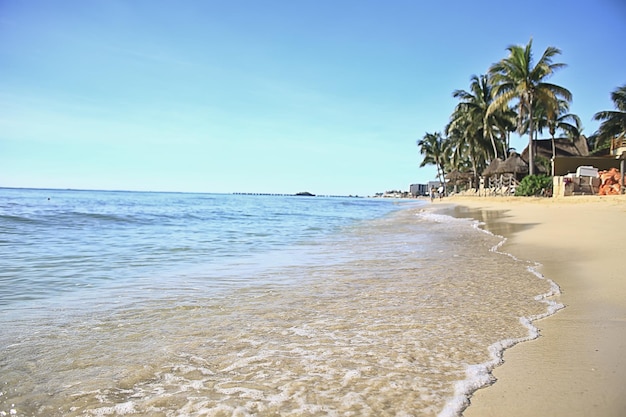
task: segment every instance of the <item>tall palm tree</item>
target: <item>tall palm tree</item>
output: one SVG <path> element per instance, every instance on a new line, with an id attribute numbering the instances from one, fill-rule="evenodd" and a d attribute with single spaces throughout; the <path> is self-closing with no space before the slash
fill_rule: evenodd
<path id="1" fill-rule="evenodd" d="M 454 98 L 457 98 L 462 101 L 456 106 L 455 113 L 458 116 L 463 112 L 463 118 L 455 117 L 451 123 L 450 129 L 457 128 L 456 124 L 461 120 L 469 120 L 475 130 L 490 141 L 493 151 L 493 157 L 498 158 L 500 151 L 505 152 L 503 144 L 498 141 L 497 133 L 499 125 L 497 119 L 502 112 L 493 112 L 488 115 L 487 110 L 492 101 L 492 90 L 487 75 L 476 76 L 472 74 L 469 92 L 464 90 L 456 90 L 452 93 Z"/>
<path id="2" fill-rule="evenodd" d="M 548 129 L 551 136 L 552 144 L 552 157 L 554 158 L 556 153 L 555 144 L 555 135 L 557 129 L 563 131 L 566 135 L 566 136 L 572 140 L 577 140 L 580 136 L 583 130 L 581 119 L 575 114 L 569 113 L 569 103 L 563 100 L 559 100 L 558 108 L 558 112 L 553 112 L 548 114 L 547 121 Z"/>
<path id="3" fill-rule="evenodd" d="M 533 112 L 534 118 L 533 124 L 537 133 L 543 133 L 543 129 L 547 129 L 550 135 L 552 143 L 552 158 L 556 157 L 555 137 L 557 130 L 562 131 L 569 140 L 575 140 L 579 138 L 583 129 L 581 119 L 575 114 L 569 113 L 569 104 L 566 100 L 559 99 L 556 109 L 546 110 L 542 103 L 538 103 Z M 529 124 L 528 120 L 523 124 L 527 128 Z"/>
<path id="4" fill-rule="evenodd" d="M 442 185 L 445 181 L 445 168 L 446 162 L 449 158 L 449 147 L 447 142 L 440 132 L 434 133 L 426 133 L 424 137 L 417 142 L 417 145 L 420 149 L 420 153 L 425 156 L 419 167 L 423 167 L 427 165 L 435 165 L 437 169 L 437 176 Z"/>
<path id="5" fill-rule="evenodd" d="M 483 130 L 483 122 L 474 118 L 475 114 L 470 112 L 466 112 L 463 106 L 457 107 L 451 117 L 451 122 L 446 128 L 446 133 L 450 139 L 455 151 L 459 156 L 459 161 L 468 160 L 471 164 L 474 175 L 474 182 L 475 188 L 478 188 L 478 175 L 489 156 L 490 147 L 489 140 L 484 137 Z"/>
<path id="6" fill-rule="evenodd" d="M 626 85 L 619 87 L 611 93 L 611 98 L 614 103 L 617 110 L 609 111 L 603 111 L 599 112 L 594 115 L 594 120 L 602 121 L 597 133 L 597 138 L 595 147 L 598 148 L 615 138 L 626 136 Z"/>
<path id="7" fill-rule="evenodd" d="M 508 155 L 512 148 L 510 146 L 510 134 L 516 131 L 516 125 L 517 115 L 516 111 L 509 107 L 505 108 L 507 109 L 501 110 L 497 110 L 497 117 L 495 118 L 495 122 L 498 126 L 498 130 L 500 133 L 502 143 L 503 141 L 505 152 L 505 156 L 509 156 Z"/>
<path id="8" fill-rule="evenodd" d="M 460 131 L 457 129 L 452 129 L 449 124 L 443 129 L 446 133 L 447 149 L 449 154 L 449 158 L 447 158 L 447 170 L 450 172 L 456 169 L 462 172 L 467 172 L 471 170 L 469 159 L 466 157 L 466 153 L 463 148 L 463 142 L 460 138 Z"/>
<path id="9" fill-rule="evenodd" d="M 521 130 L 524 119 L 529 121 L 528 133 L 529 137 L 529 174 L 534 175 L 534 140 L 533 111 L 536 103 L 541 102 L 546 109 L 554 112 L 560 98 L 571 102 L 571 94 L 566 88 L 543 81 L 557 70 L 566 66 L 562 63 L 553 63 L 552 59 L 562 51 L 552 46 L 546 49 L 538 62 L 533 67 L 532 38 L 526 46 L 513 45 L 507 48 L 510 56 L 490 66 L 489 72 L 493 85 L 494 99 L 489 108 L 488 113 L 507 107 L 510 101 L 517 99 L 518 115 L 518 125 L 519 133 L 525 133 Z"/>

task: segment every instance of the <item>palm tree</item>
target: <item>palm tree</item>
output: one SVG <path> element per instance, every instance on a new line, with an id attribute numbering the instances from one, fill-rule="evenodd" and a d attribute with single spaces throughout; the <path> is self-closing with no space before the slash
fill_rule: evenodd
<path id="1" fill-rule="evenodd" d="M 460 138 L 461 135 L 459 129 L 452 129 L 449 123 L 444 129 L 447 136 L 447 149 L 449 154 L 449 158 L 447 158 L 447 166 L 448 172 L 452 172 L 455 169 L 462 172 L 469 172 L 471 168 L 469 159 L 466 157 L 466 153 L 463 148 L 463 142 Z"/>
<path id="2" fill-rule="evenodd" d="M 580 118 L 575 114 L 569 113 L 569 103 L 563 100 L 559 100 L 558 109 L 558 113 L 554 112 L 548 114 L 547 122 L 552 142 L 552 157 L 554 158 L 556 153 L 555 144 L 555 134 L 557 129 L 558 129 L 564 132 L 569 139 L 574 140 L 579 138 L 582 132 L 582 123 Z"/>
<path id="3" fill-rule="evenodd" d="M 534 118 L 533 124 L 537 133 L 543 133 L 543 129 L 548 129 L 552 143 L 552 159 L 556 156 L 555 136 L 557 130 L 563 131 L 568 139 L 575 140 L 579 138 L 583 129 L 581 119 L 575 114 L 569 113 L 569 104 L 566 100 L 559 99 L 556 109 L 546 110 L 544 106 L 539 102 L 534 111 L 533 110 Z M 526 121 L 523 126 L 527 127 L 530 121 Z"/>
<path id="4" fill-rule="evenodd" d="M 510 134 L 516 131 L 516 124 L 517 114 L 512 108 L 508 107 L 504 110 L 497 110 L 497 117 L 495 118 L 495 122 L 497 125 L 501 136 L 501 140 L 503 143 L 505 151 L 505 156 L 508 156 L 512 149 L 510 146 Z"/>
<path id="5" fill-rule="evenodd" d="M 459 163 L 465 161 L 469 161 L 472 167 L 474 174 L 474 182 L 475 188 L 478 188 L 478 176 L 487 159 L 489 159 L 489 150 L 490 146 L 489 141 L 483 134 L 483 121 L 475 118 L 475 113 L 465 111 L 463 106 L 457 107 L 451 117 L 451 122 L 446 128 L 446 133 L 454 149 L 455 154 L 457 154 Z"/>
<path id="6" fill-rule="evenodd" d="M 597 148 L 601 147 L 603 144 L 610 143 L 612 139 L 626 136 L 626 85 L 619 87 L 611 93 L 611 98 L 614 103 L 617 110 L 609 111 L 603 111 L 599 112 L 594 115 L 594 120 L 602 121 L 597 133 L 597 138 L 595 146 Z"/>
<path id="7" fill-rule="evenodd" d="M 447 141 L 442 136 L 440 132 L 434 133 L 426 133 L 424 137 L 417 142 L 417 145 L 420 149 L 420 153 L 425 156 L 419 167 L 423 167 L 427 165 L 435 165 L 437 169 L 437 177 L 442 184 L 444 183 L 445 173 L 445 167 L 446 163 L 449 158 L 449 149 Z"/>
<path id="8" fill-rule="evenodd" d="M 463 90 L 455 90 L 452 96 L 462 101 L 456 106 L 455 112 L 456 116 L 451 123 L 450 129 L 457 128 L 456 124 L 461 120 L 469 120 L 475 130 L 484 137 L 490 140 L 493 151 L 493 157 L 497 158 L 501 150 L 505 152 L 503 143 L 496 143 L 496 137 L 499 125 L 497 119 L 502 112 L 493 112 L 488 115 L 487 110 L 492 101 L 492 90 L 487 75 L 476 76 L 472 74 L 470 86 L 470 92 Z M 458 117 L 462 112 L 463 118 Z"/>
<path id="9" fill-rule="evenodd" d="M 499 109 L 503 109 L 514 99 L 518 99 L 518 126 L 519 134 L 523 133 L 522 129 L 523 121 L 528 119 L 529 123 L 528 133 L 529 137 L 529 174 L 534 175 L 534 140 L 533 111 L 537 103 L 541 103 L 549 111 L 556 111 L 559 97 L 571 102 L 571 93 L 565 88 L 543 81 L 559 69 L 565 67 L 565 64 L 552 62 L 553 57 L 562 53 L 559 49 L 552 47 L 547 48 L 538 62 L 533 67 L 532 38 L 526 46 L 508 46 L 509 56 L 490 67 L 489 72 L 493 85 L 494 100 L 489 107 L 488 114 L 492 113 Z"/>

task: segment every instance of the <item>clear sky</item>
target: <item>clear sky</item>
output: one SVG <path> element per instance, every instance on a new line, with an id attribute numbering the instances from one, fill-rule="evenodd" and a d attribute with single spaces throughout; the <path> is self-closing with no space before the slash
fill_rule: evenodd
<path id="1" fill-rule="evenodd" d="M 435 179 L 434 168 L 418 168 L 422 158 L 415 143 L 427 132 L 442 131 L 456 103 L 451 94 L 454 89 L 468 89 L 471 74 L 484 74 L 491 64 L 507 56 L 507 45 L 525 45 L 532 36 L 536 59 L 550 45 L 564 51 L 556 60 L 569 65 L 550 80 L 573 92 L 572 112 L 581 116 L 587 136 L 599 127 L 591 118 L 596 111 L 614 109 L 609 93 L 626 82 L 626 6 L 622 0 L 528 1 L 310 0 L 196 0 L 165 1 L 151 0 L 0 0 L 0 186 L 212 192 L 259 192 L 292 193 L 306 190 L 317 194 L 368 195 Z M 527 138 L 517 139 L 512 142 L 521 152 Z"/>

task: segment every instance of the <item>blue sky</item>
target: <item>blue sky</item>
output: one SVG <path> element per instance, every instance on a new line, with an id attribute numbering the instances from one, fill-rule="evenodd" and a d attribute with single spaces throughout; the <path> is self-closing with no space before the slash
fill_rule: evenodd
<path id="1" fill-rule="evenodd" d="M 212 1 L 101 0 L 53 1 L 0 0 L 0 186 L 210 192 L 295 192 L 307 190 L 319 194 L 368 195 L 435 179 L 434 168 L 419 168 L 421 158 L 416 143 L 427 132 L 442 131 L 456 103 L 451 91 L 468 88 L 471 74 L 484 74 L 491 64 L 507 56 L 506 46 L 527 43 L 532 36 L 536 58 L 550 45 L 564 51 L 557 61 L 568 64 L 550 80 L 573 92 L 572 112 L 581 116 L 587 136 L 599 127 L 591 118 L 596 111 L 613 109 L 609 93 L 626 82 L 626 7 L 621 0 L 569 1 L 400 1 L 396 0 Z M 526 137 L 512 141 L 521 152 Z"/>

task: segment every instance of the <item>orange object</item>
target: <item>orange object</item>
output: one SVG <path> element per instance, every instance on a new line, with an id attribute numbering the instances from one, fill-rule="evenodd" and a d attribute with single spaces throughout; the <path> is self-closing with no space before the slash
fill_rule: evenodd
<path id="1" fill-rule="evenodd" d="M 621 190 L 622 183 L 621 178 L 621 172 L 615 168 L 610 169 L 605 171 L 601 171 L 598 173 L 601 180 L 601 184 L 599 188 L 598 195 L 615 195 L 620 194 Z"/>

